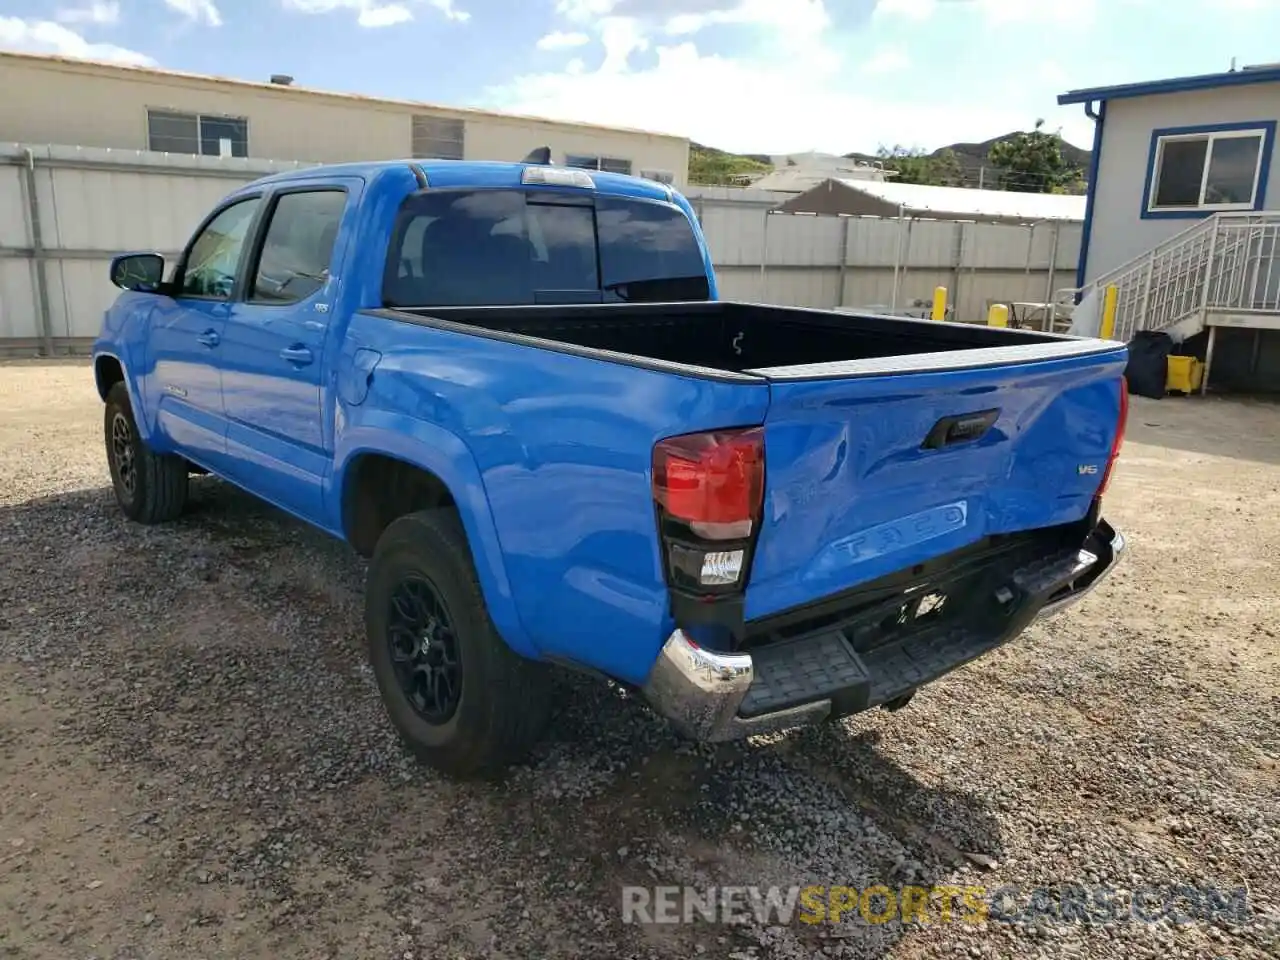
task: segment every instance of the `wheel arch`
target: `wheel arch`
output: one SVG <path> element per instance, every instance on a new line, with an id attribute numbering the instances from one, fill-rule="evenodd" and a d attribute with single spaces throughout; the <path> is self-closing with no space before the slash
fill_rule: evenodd
<path id="1" fill-rule="evenodd" d="M 409 512 L 434 507 L 453 507 L 460 518 L 488 611 L 500 635 L 515 652 L 534 658 L 541 656 L 520 619 L 481 474 L 469 449 L 461 439 L 440 427 L 408 417 L 370 413 L 365 422 L 340 434 L 336 455 L 329 512 L 336 528 L 361 555 L 369 556 L 378 536 L 392 520 Z"/>
<path id="2" fill-rule="evenodd" d="M 117 357 L 108 353 L 99 353 L 94 360 L 94 369 L 95 383 L 100 399 L 105 402 L 110 389 L 115 383 L 123 382 L 127 384 L 123 365 Z"/>
<path id="3" fill-rule="evenodd" d="M 151 418 L 143 403 L 140 393 L 141 386 L 133 377 L 128 363 L 115 351 L 98 349 L 93 353 L 94 382 L 100 399 L 105 403 L 110 390 L 118 383 L 123 383 L 128 395 L 134 418 L 136 428 L 141 438 L 151 443 L 153 434 Z"/>

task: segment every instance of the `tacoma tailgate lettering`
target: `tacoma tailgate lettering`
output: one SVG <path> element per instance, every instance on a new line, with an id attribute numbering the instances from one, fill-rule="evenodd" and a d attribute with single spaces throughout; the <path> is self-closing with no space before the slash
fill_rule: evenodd
<path id="1" fill-rule="evenodd" d="M 879 524 L 834 542 L 821 553 L 814 567 L 821 569 L 833 566 L 837 567 L 882 556 L 961 529 L 968 522 L 968 502 L 962 500 L 943 505 Z"/>

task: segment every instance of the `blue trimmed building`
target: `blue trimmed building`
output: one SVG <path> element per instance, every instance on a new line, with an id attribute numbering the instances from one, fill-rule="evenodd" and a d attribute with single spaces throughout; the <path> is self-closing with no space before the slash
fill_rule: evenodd
<path id="1" fill-rule="evenodd" d="M 1280 63 L 1220 73 L 1070 91 L 1058 97 L 1059 105 L 1078 104 L 1096 121 L 1077 285 L 1115 284 L 1121 291 L 1116 334 L 1126 340 L 1136 329 L 1165 329 L 1213 362 L 1217 346 L 1215 386 L 1280 387 L 1280 154 L 1275 148 L 1280 109 Z"/>

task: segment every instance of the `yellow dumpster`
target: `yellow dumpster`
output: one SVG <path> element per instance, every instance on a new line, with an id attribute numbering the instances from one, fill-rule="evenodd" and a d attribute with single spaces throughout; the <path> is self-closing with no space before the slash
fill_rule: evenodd
<path id="1" fill-rule="evenodd" d="M 1169 355 L 1168 360 L 1166 386 L 1166 391 L 1192 394 L 1199 390 L 1202 382 L 1204 371 L 1204 363 L 1193 357 Z"/>

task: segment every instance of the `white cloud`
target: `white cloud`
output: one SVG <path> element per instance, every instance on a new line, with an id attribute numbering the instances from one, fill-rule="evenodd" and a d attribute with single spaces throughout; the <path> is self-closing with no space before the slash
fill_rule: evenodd
<path id="1" fill-rule="evenodd" d="M 102 25 L 118 23 L 120 16 L 120 6 L 117 0 L 92 0 L 87 5 L 60 9 L 55 15 L 57 20 L 63 23 L 90 23 Z"/>
<path id="2" fill-rule="evenodd" d="M 213 0 L 164 0 L 165 4 L 171 9 L 196 22 L 202 22 L 210 26 L 220 26 L 223 21 L 219 10 Z"/>
<path id="3" fill-rule="evenodd" d="M 367 28 L 378 28 L 392 26 L 413 20 L 413 14 L 408 8 L 400 4 L 390 4 L 383 6 L 378 6 L 371 4 L 364 4 L 359 7 L 358 25 Z"/>
<path id="4" fill-rule="evenodd" d="M 890 90 L 867 90 L 865 84 L 847 83 L 845 73 L 824 54 L 812 59 L 790 57 L 744 60 L 701 54 L 693 42 L 655 47 L 656 65 L 635 70 L 621 57 L 622 46 L 596 71 L 523 75 L 487 92 L 489 105 L 543 116 L 605 124 L 620 124 L 683 135 L 728 150 L 783 153 L 816 149 L 840 153 L 856 149 L 873 150 L 882 143 L 918 144 L 922 130 L 937 142 L 972 141 L 1025 126 L 1027 107 L 1017 103 L 973 103 L 961 97 L 954 102 L 907 102 L 896 100 Z"/>
<path id="5" fill-rule="evenodd" d="M 429 5 L 433 7 L 439 12 L 444 15 L 446 19 L 458 22 L 465 22 L 470 20 L 471 15 L 469 12 L 460 10 L 455 7 L 452 0 L 428 0 Z"/>
<path id="6" fill-rule="evenodd" d="M 869 74 L 882 74 L 898 72 L 903 70 L 910 66 L 910 59 L 904 51 L 896 47 L 887 47 L 879 50 L 860 66 L 861 72 Z"/>
<path id="7" fill-rule="evenodd" d="M 1063 25 L 1087 25 L 1093 22 L 1096 16 L 1096 0 L 1041 0 L 1032 4 L 1024 0 L 967 0 L 982 13 L 989 24 L 998 25 L 1035 22 Z"/>
<path id="8" fill-rule="evenodd" d="M 897 17 L 919 22 L 932 18 L 942 6 L 963 11 L 977 11 L 988 23 L 996 26 L 1015 23 L 1048 23 L 1066 25 L 1087 25 L 1095 20 L 1098 0 L 877 0 L 873 15 L 876 19 Z M 1234 2 L 1253 2 L 1253 0 L 1234 0 Z M 1132 4 L 1139 0 L 1125 0 Z"/>
<path id="9" fill-rule="evenodd" d="M 554 31 L 545 35 L 538 40 L 536 45 L 539 50 L 562 50 L 582 46 L 590 42 L 590 37 L 585 33 L 578 31 L 571 32 L 559 31 Z"/>
<path id="10" fill-rule="evenodd" d="M 635 52 L 647 50 L 650 45 L 637 20 L 627 17 L 605 17 L 599 24 L 600 37 L 606 53 L 599 73 L 621 73 L 627 71 L 631 54 Z"/>
<path id="11" fill-rule="evenodd" d="M 382 3 L 377 0 L 282 0 L 284 8 L 307 14 L 328 14 L 340 11 L 350 11 L 356 13 L 359 26 L 367 28 L 383 28 L 408 22 L 414 19 L 413 7 L 421 4 L 424 0 L 407 0 L 403 2 Z M 451 21 L 464 22 L 470 18 L 470 14 L 455 7 L 452 0 L 425 0 L 426 4 Z"/>
<path id="12" fill-rule="evenodd" d="M 46 20 L 26 20 L 16 17 L 0 16 L 0 47 L 14 50 L 120 63 L 128 65 L 151 65 L 156 62 L 146 54 L 108 43 L 92 43 L 65 25 Z"/>
<path id="13" fill-rule="evenodd" d="M 929 19 L 936 10 L 936 0 L 878 0 L 873 11 L 873 17 L 902 17 L 910 20 L 921 21 Z"/>
<path id="14" fill-rule="evenodd" d="M 666 21 L 666 32 L 675 35 L 687 35 L 696 33 L 708 26 L 726 24 L 748 25 L 766 28 L 795 36 L 811 36 L 819 34 L 830 26 L 831 21 L 823 0 L 739 0 L 734 5 L 702 11 L 677 13 Z"/>
<path id="15" fill-rule="evenodd" d="M 555 118 L 667 131 L 730 150 L 774 153 L 872 151 L 882 143 L 933 148 L 949 142 L 980 140 L 1026 127 L 1034 117 L 1043 116 L 1051 128 L 1062 125 L 1068 136 L 1085 132 L 1087 121 L 1076 111 L 1055 107 L 1056 84 L 1046 89 L 1032 59 L 1025 82 L 998 98 L 966 96 L 957 86 L 921 94 L 921 84 L 898 81 L 911 64 L 910 49 L 905 40 L 855 52 L 832 28 L 830 13 L 837 0 L 555 0 L 562 30 L 600 41 L 602 58 L 575 58 L 561 71 L 533 72 L 485 90 L 484 105 Z M 927 18 L 941 5 L 976 19 L 1013 16 L 1000 5 L 1012 0 L 880 0 L 877 16 Z M 755 33 L 754 40 L 732 55 L 704 54 L 703 32 L 724 24 Z M 896 82 L 869 84 L 867 78 L 889 76 Z M 1090 6 L 1097 0 L 1072 0 Z"/>
<path id="16" fill-rule="evenodd" d="M 555 9 L 557 13 L 576 23 L 590 23 L 601 17 L 609 15 L 618 4 L 619 0 L 557 0 Z"/>

